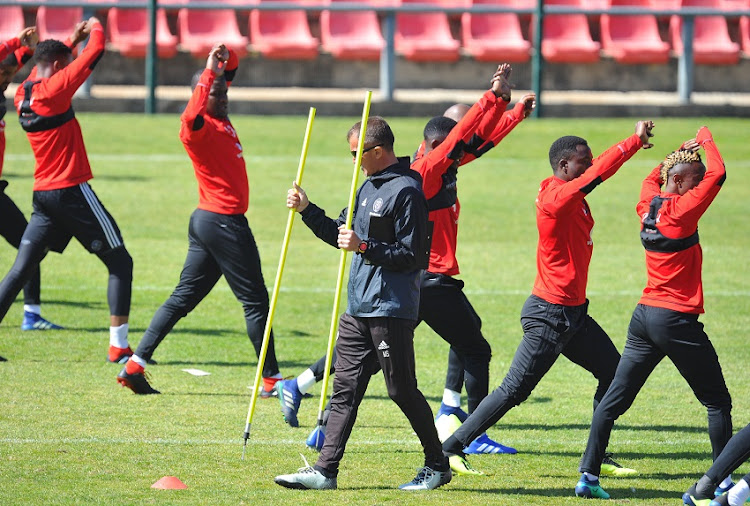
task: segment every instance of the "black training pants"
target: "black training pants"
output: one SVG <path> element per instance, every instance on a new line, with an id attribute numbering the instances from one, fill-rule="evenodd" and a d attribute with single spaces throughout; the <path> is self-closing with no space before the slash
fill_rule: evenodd
<path id="1" fill-rule="evenodd" d="M 269 298 L 262 274 L 259 253 L 245 215 L 224 215 L 198 209 L 191 215 L 189 226 L 189 248 L 178 285 L 164 304 L 158 309 L 137 348 L 136 355 L 146 360 L 150 359 L 156 348 L 177 322 L 195 308 L 208 294 L 223 274 L 238 301 L 242 304 L 248 336 L 259 356 L 269 308 Z M 274 346 L 273 334 L 271 332 L 263 373 L 264 378 L 279 373 Z"/>
<path id="2" fill-rule="evenodd" d="M 337 475 L 340 462 L 371 376 L 382 369 L 389 396 L 406 416 L 424 448 L 425 464 L 434 469 L 445 467 L 445 460 L 433 421 L 433 414 L 425 398 L 418 388 L 415 373 L 415 361 L 413 345 L 414 321 L 389 317 L 355 317 L 345 313 L 340 319 L 338 339 L 336 343 L 337 359 L 330 413 L 326 429 L 326 438 L 315 467 L 326 476 L 333 477 Z"/>
<path id="3" fill-rule="evenodd" d="M 614 422 L 621 415 L 627 411 L 650 374 L 665 355 L 671 360 L 688 383 L 698 400 L 708 409 L 708 428 L 714 459 L 718 457 L 732 434 L 731 409 L 731 398 L 726 386 L 716 352 L 696 314 L 683 313 L 667 309 L 638 304 L 630 321 L 625 348 L 611 385 L 594 413 L 586 450 L 580 466 L 580 471 L 599 475 L 601 464 Z"/>
<path id="4" fill-rule="evenodd" d="M 114 219 L 86 182 L 71 187 L 33 192 L 33 213 L 23 234 L 13 266 L 0 283 L 0 320 L 2 320 L 21 289 L 29 280 L 49 250 L 62 253 L 73 236 L 90 252 L 97 255 L 109 271 L 108 290 L 108 303 L 111 315 L 128 317 L 131 303 L 132 271 L 132 259 L 125 248 L 120 231 Z"/>
<path id="5" fill-rule="evenodd" d="M 482 400 L 487 396 L 489 384 L 489 366 L 491 355 L 491 347 L 481 333 L 481 320 L 462 290 L 464 282 L 445 275 L 426 272 L 422 275 L 419 312 L 419 319 L 424 321 L 442 338 L 450 344 L 449 366 L 446 378 L 446 388 L 460 392 L 462 384 L 465 380 L 469 413 L 473 412 Z"/>
<path id="6" fill-rule="evenodd" d="M 614 375 L 620 355 L 605 331 L 587 314 L 588 302 L 578 306 L 564 306 L 550 303 L 532 294 L 522 308 L 521 319 L 524 335 L 517 349 L 510 368 L 501 385 L 488 395 L 455 433 L 443 444 L 446 451 L 458 451 L 454 446 L 457 441 L 465 447 L 494 424 L 507 412 L 527 399 L 535 387 L 561 354 L 593 374 L 599 382 L 594 398 L 594 407 L 604 395 Z"/>
<path id="7" fill-rule="evenodd" d="M 0 180 L 0 236 L 4 237 L 8 243 L 17 249 L 20 245 L 23 234 L 28 223 L 24 215 L 8 195 L 4 193 L 5 186 L 7 186 L 7 182 Z M 40 272 L 38 264 L 32 271 L 29 279 L 23 287 L 24 295 L 24 303 L 37 305 L 40 304 Z"/>

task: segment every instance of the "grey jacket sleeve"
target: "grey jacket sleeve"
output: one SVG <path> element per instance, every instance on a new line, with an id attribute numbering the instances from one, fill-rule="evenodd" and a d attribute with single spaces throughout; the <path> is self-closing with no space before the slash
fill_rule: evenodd
<path id="1" fill-rule="evenodd" d="M 316 236 L 334 247 L 338 248 L 337 242 L 338 234 L 338 227 L 346 221 L 346 216 L 347 208 L 343 209 L 338 219 L 334 220 L 325 215 L 325 211 L 314 204 L 311 201 L 308 206 L 301 214 L 303 221 L 307 227 L 311 229 Z"/>

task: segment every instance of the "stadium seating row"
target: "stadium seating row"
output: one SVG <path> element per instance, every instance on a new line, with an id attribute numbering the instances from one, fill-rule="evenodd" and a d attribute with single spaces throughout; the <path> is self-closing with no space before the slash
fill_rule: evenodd
<path id="1" fill-rule="evenodd" d="M 157 45 L 159 58 L 171 58 L 180 48 L 199 58 L 204 57 L 216 40 L 222 40 L 244 57 L 249 47 L 270 59 L 315 59 L 321 49 L 340 59 L 377 60 L 385 43 L 376 11 L 347 12 L 324 10 L 320 13 L 320 39 L 312 35 L 306 10 L 275 11 L 250 9 L 248 28 L 249 38 L 241 34 L 234 9 L 199 10 L 183 7 L 191 0 L 170 0 L 177 11 L 177 36 L 170 31 L 166 10 L 157 10 Z M 565 63 L 586 63 L 598 61 L 602 53 L 622 63 L 666 63 L 672 50 L 676 54 L 682 54 L 681 18 L 673 15 L 669 21 L 669 42 L 662 41 L 655 16 L 651 14 L 617 16 L 605 14 L 600 15 L 600 41 L 593 40 L 586 14 L 546 15 L 543 23 L 542 54 L 547 61 Z M 514 13 L 473 14 L 464 12 L 460 17 L 461 42 L 453 38 L 448 16 L 443 12 L 397 14 L 394 44 L 397 53 L 412 61 L 436 61 L 451 62 L 459 59 L 461 47 L 476 60 L 522 62 L 530 60 L 531 43 L 523 35 L 520 16 Z M 700 16 L 695 18 L 693 48 L 695 62 L 699 64 L 737 64 L 741 51 L 750 56 L 750 19 L 745 15 L 739 21 L 739 43 L 731 39 L 726 18 L 721 16 Z M 145 57 L 149 36 L 146 9 L 123 9 L 112 7 L 107 10 L 106 25 L 110 46 L 128 57 Z M 545 0 L 545 4 L 605 9 L 611 6 L 632 6 L 647 9 L 675 9 L 681 6 L 736 10 L 750 10 L 750 0 Z M 42 38 L 66 39 L 72 25 L 83 17 L 83 7 L 67 8 L 47 6 L 37 8 L 36 23 Z M 18 5 L 0 7 L 0 37 L 9 38 L 24 26 L 23 8 Z M 504 5 L 517 8 L 532 6 L 515 0 L 466 0 L 467 5 Z M 384 0 L 392 3 L 430 3 L 430 0 Z M 328 4 L 350 0 L 308 0 Z M 450 0 L 450 6 L 458 6 L 455 0 Z M 253 0 L 260 4 L 270 0 Z M 431 0 L 439 4 L 448 0 Z M 228 4 L 238 0 L 223 0 Z"/>

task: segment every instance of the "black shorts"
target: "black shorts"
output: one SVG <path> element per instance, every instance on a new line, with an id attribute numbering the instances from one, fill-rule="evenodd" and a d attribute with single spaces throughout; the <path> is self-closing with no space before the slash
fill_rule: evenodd
<path id="1" fill-rule="evenodd" d="M 100 201 L 87 182 L 74 186 L 57 190 L 37 191 L 33 192 L 33 212 L 23 239 L 32 242 L 41 242 L 52 251 L 62 253 L 73 236 L 90 252 L 100 255 L 118 247 L 124 246 L 120 231 L 115 221 Z"/>

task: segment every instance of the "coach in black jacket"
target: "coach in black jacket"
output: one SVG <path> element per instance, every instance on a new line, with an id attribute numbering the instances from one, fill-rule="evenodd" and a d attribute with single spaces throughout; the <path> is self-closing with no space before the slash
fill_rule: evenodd
<path id="1" fill-rule="evenodd" d="M 414 480 L 399 487 L 406 490 L 423 490 L 436 488 L 450 481 L 451 475 L 447 459 L 443 455 L 434 424 L 432 411 L 416 384 L 413 339 L 419 304 L 419 274 L 426 263 L 429 247 L 427 238 L 428 212 L 419 174 L 409 169 L 409 158 L 397 158 L 393 151 L 394 136 L 389 126 L 381 117 L 371 117 L 367 124 L 362 157 L 362 170 L 368 178 L 357 193 L 351 231 L 345 228 L 346 208 L 336 221 L 326 216 L 323 210 L 310 203 L 304 191 L 296 184 L 288 193 L 287 206 L 300 211 L 304 222 L 319 238 L 336 247 L 357 253 L 352 260 L 348 289 L 348 308 L 340 318 L 335 379 L 325 441 L 317 463 L 294 474 L 278 476 L 275 482 L 290 488 L 315 489 L 336 489 L 338 468 L 370 378 L 378 369 L 382 369 L 389 394 L 407 417 L 424 448 L 425 462 Z M 353 156 L 358 145 L 361 124 L 357 123 L 348 132 L 347 137 Z"/>

